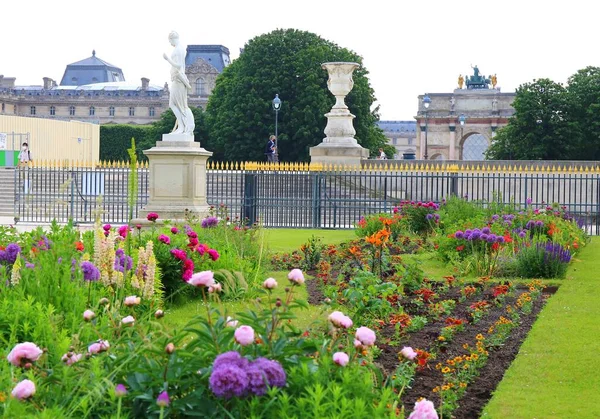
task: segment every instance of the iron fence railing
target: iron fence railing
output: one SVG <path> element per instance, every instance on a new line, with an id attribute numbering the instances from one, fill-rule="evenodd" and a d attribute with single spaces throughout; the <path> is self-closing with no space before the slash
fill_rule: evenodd
<path id="1" fill-rule="evenodd" d="M 222 166 L 212 165 L 207 172 L 207 202 L 214 206 L 224 205 L 232 218 L 238 217 L 270 227 L 315 228 L 352 228 L 362 215 L 390 211 L 403 200 L 440 202 L 453 195 L 463 197 L 489 205 L 494 202 L 525 208 L 532 204 L 535 208 L 558 202 L 580 220 L 590 234 L 600 234 L 600 172 L 592 170 L 554 172 L 550 171 L 512 171 L 490 170 L 480 171 L 436 170 L 364 168 L 338 168 L 330 170 L 314 170 L 307 165 L 254 165 Z M 15 170 L 15 213 L 22 222 L 49 222 L 54 219 L 63 222 L 72 219 L 78 223 L 92 222 L 99 213 L 103 222 L 124 223 L 128 221 L 127 184 L 131 170 L 124 165 L 116 168 L 28 168 Z M 134 216 L 148 201 L 148 169 L 141 166 L 138 170 L 138 195 Z"/>

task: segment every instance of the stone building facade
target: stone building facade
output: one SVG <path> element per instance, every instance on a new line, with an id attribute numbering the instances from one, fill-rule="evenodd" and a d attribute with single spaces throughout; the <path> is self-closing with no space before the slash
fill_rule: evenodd
<path id="1" fill-rule="evenodd" d="M 388 143 L 396 149 L 393 159 L 403 159 L 407 155 L 414 155 L 417 147 L 416 140 L 416 121 L 378 121 L 378 125 L 388 140 Z"/>
<path id="2" fill-rule="evenodd" d="M 67 65 L 60 86 L 52 78 L 44 77 L 42 85 L 30 86 L 18 86 L 14 77 L 4 77 L 0 75 L 0 114 L 48 118 L 62 120 L 77 120 L 102 124 L 116 123 L 133 124 L 149 124 L 159 119 L 161 113 L 168 109 L 169 96 L 167 82 L 163 86 L 150 84 L 150 80 L 142 77 L 139 84 L 126 81 L 121 69 L 97 57 L 94 50 L 92 56 L 83 60 Z M 220 45 L 189 45 L 187 49 L 186 62 L 186 74 L 193 88 L 188 99 L 189 106 L 205 108 L 209 97 L 215 85 L 216 77 L 230 62 L 228 49 Z"/>
<path id="3" fill-rule="evenodd" d="M 516 93 L 502 93 L 499 88 L 490 86 L 490 80 L 478 75 L 478 70 L 475 66 L 475 75 L 467 78 L 467 88 L 462 88 L 462 83 L 459 79 L 459 88 L 450 93 L 433 93 L 418 96 L 418 112 L 416 117 L 417 159 L 442 160 L 483 160 L 485 151 L 489 147 L 497 129 L 506 125 L 509 118 L 515 113 L 512 104 Z M 424 96 L 429 97 L 429 108 L 425 107 Z M 476 83 L 472 81 L 469 86 L 469 80 L 477 79 Z M 497 79 L 493 75 L 494 85 Z"/>

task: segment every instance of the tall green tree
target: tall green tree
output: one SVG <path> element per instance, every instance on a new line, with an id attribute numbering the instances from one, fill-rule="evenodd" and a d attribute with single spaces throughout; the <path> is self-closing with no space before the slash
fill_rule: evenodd
<path id="1" fill-rule="evenodd" d="M 574 124 L 569 118 L 569 98 L 567 89 L 560 84 L 548 79 L 540 79 L 520 86 L 517 90 L 515 99 L 512 105 L 515 111 L 507 126 L 500 129 L 492 144 L 486 153 L 486 158 L 490 159 L 549 160 L 572 158 L 575 146 L 573 139 Z"/>
<path id="2" fill-rule="evenodd" d="M 274 134 L 275 114 L 272 108 L 272 100 L 277 93 L 283 102 L 278 117 L 278 143 L 280 159 L 287 161 L 307 161 L 309 157 L 309 147 L 319 144 L 325 136 L 324 131 L 326 120 L 325 115 L 336 101 L 327 88 L 328 73 L 320 67 L 323 62 L 348 61 L 362 64 L 362 58 L 355 53 L 350 51 L 309 32 L 289 29 L 275 31 L 257 37 L 249 41 L 238 59 L 228 66 L 218 78 L 207 107 L 206 116 L 209 138 L 206 148 L 214 152 L 215 159 L 238 160 L 264 160 L 264 148 L 270 134 Z M 375 99 L 374 92 L 369 83 L 367 70 L 362 66 L 354 72 L 354 88 L 346 98 L 346 102 L 355 119 L 356 138 L 360 144 L 375 153 L 378 148 L 386 145 L 386 139 L 375 123 L 378 119 L 377 109 L 372 110 Z"/>
<path id="3" fill-rule="evenodd" d="M 573 159 L 582 160 L 600 160 L 600 68 L 596 67 L 588 67 L 579 71 L 569 78 L 568 85 L 568 117 L 573 126 L 572 134 L 573 150 Z"/>

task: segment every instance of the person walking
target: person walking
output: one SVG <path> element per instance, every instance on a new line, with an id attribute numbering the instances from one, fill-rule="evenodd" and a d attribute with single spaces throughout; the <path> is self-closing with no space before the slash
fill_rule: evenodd
<path id="1" fill-rule="evenodd" d="M 33 162 L 31 152 L 29 149 L 28 144 L 29 143 L 25 142 L 22 144 L 22 148 L 18 156 L 19 163 L 19 167 L 27 167 L 29 166 L 29 162 Z"/>
<path id="2" fill-rule="evenodd" d="M 387 156 L 384 151 L 383 148 L 379 148 L 379 158 L 380 160 L 384 160 L 387 159 Z"/>
<path id="3" fill-rule="evenodd" d="M 271 135 L 265 147 L 264 153 L 267 159 L 267 162 L 271 163 L 275 163 L 276 161 L 276 150 L 275 139 L 276 139 L 275 135 Z"/>

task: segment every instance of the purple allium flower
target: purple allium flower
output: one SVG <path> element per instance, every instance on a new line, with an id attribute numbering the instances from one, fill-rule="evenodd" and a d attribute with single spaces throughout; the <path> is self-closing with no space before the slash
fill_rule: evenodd
<path id="1" fill-rule="evenodd" d="M 234 365 L 240 368 L 245 368 L 249 365 L 249 361 L 245 358 L 240 355 L 238 351 L 230 351 L 221 354 L 214 359 L 213 366 L 213 370 L 217 369 L 224 365 Z"/>
<path id="2" fill-rule="evenodd" d="M 520 238 L 525 238 L 526 236 L 526 232 L 524 231 L 520 231 L 518 234 Z"/>
<path id="3" fill-rule="evenodd" d="M 249 384 L 249 378 L 245 370 L 233 364 L 226 364 L 219 367 L 220 368 L 213 369 L 209 381 L 210 388 L 217 397 L 222 397 L 228 399 L 235 396 L 239 397 L 245 395 Z"/>
<path id="4" fill-rule="evenodd" d="M 219 221 L 217 217 L 212 216 L 204 219 L 201 224 L 202 228 L 209 228 L 214 227 L 218 225 Z"/>
<path id="5" fill-rule="evenodd" d="M 476 240 L 480 238 L 481 234 L 481 231 L 478 229 L 474 229 L 471 234 L 471 236 L 472 240 Z"/>
<path id="6" fill-rule="evenodd" d="M 454 236 L 456 239 L 460 239 L 464 238 L 464 232 L 463 232 L 459 230 L 455 232 Z"/>
<path id="7" fill-rule="evenodd" d="M 497 214 L 493 214 L 495 215 L 492 215 L 492 221 L 495 221 L 499 219 L 499 216 Z"/>
<path id="8" fill-rule="evenodd" d="M 100 279 L 100 272 L 97 267 L 92 264 L 92 263 L 88 261 L 83 261 L 80 266 L 83 273 L 84 279 L 84 280 L 89 281 L 95 281 Z"/>
<path id="9" fill-rule="evenodd" d="M 484 233 L 482 233 L 480 237 L 481 240 L 483 241 L 487 241 L 489 236 L 488 234 Z"/>
<path id="10" fill-rule="evenodd" d="M 425 220 L 432 220 L 434 218 L 433 215 L 434 214 L 428 213 L 425 218 L 427 219 Z"/>
<path id="11" fill-rule="evenodd" d="M 248 377 L 248 391 L 254 395 L 261 396 L 265 394 L 267 389 L 267 379 L 266 375 L 264 371 L 255 365 L 251 365 L 244 369 Z"/>
<path id="12" fill-rule="evenodd" d="M 157 405 L 160 407 L 168 407 L 170 403 L 170 399 L 168 394 L 167 391 L 164 391 L 160 393 L 156 400 Z"/>
<path id="13" fill-rule="evenodd" d="M 133 265 L 133 261 L 131 257 L 126 255 L 123 249 L 120 248 L 116 250 L 115 259 L 113 268 L 117 271 L 125 273 L 125 270 L 130 271 Z"/>
<path id="14" fill-rule="evenodd" d="M 271 387 L 284 387 L 286 383 L 286 374 L 281 364 L 277 361 L 261 357 L 255 360 L 251 365 L 256 366 L 262 370 L 263 370 L 267 378 L 268 382 Z"/>
<path id="15" fill-rule="evenodd" d="M 170 237 L 166 235 L 162 234 L 158 237 L 158 239 L 159 241 L 165 244 L 170 244 Z"/>
<path id="16" fill-rule="evenodd" d="M 489 227 L 483 227 L 481 231 L 484 234 L 490 234 L 491 231 Z"/>
<path id="17" fill-rule="evenodd" d="M 472 232 L 472 230 L 468 229 L 466 231 L 465 229 L 464 235 L 466 236 L 470 236 Z"/>
<path id="18" fill-rule="evenodd" d="M 21 249 L 19 245 L 15 243 L 10 243 L 5 249 L 4 251 L 0 251 L 0 261 L 4 261 L 9 264 L 13 264 L 16 260 L 19 253 L 21 253 Z"/>
<path id="19" fill-rule="evenodd" d="M 501 244 L 505 242 L 505 238 L 502 236 L 497 236 L 496 242 L 501 243 Z"/>
<path id="20" fill-rule="evenodd" d="M 543 227 L 544 224 L 543 221 L 539 220 L 535 222 L 536 227 Z"/>
<path id="21" fill-rule="evenodd" d="M 490 243 L 494 243 L 496 240 L 497 236 L 495 234 L 492 234 L 488 235 L 488 237 L 487 242 Z"/>
<path id="22" fill-rule="evenodd" d="M 33 269 L 35 268 L 35 264 L 28 262 L 26 262 L 25 267 L 29 269 Z"/>

